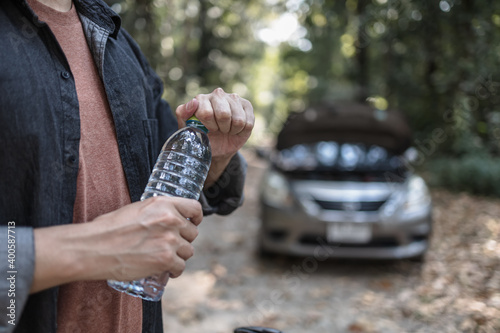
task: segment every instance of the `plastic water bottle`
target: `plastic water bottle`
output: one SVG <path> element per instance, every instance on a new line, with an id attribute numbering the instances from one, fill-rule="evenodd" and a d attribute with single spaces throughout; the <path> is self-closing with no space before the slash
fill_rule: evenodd
<path id="1" fill-rule="evenodd" d="M 186 123 L 186 127 L 175 132 L 165 143 L 154 167 L 140 201 L 155 196 L 172 196 L 183 197 L 198 200 L 210 167 L 211 159 L 211 150 L 206 127 L 195 117 L 190 117 Z M 130 282 L 124 282 L 109 280 L 107 284 L 119 291 L 151 301 L 160 301 L 169 278 L 169 272 L 165 272 L 159 275 L 153 276 Z"/>

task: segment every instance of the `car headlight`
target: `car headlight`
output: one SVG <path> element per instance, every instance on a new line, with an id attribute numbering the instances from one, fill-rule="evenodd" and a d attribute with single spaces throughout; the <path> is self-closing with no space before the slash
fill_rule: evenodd
<path id="1" fill-rule="evenodd" d="M 431 200 L 430 194 L 425 182 L 421 177 L 414 175 L 409 179 L 407 187 L 407 194 L 405 202 L 402 208 L 407 212 L 416 211 L 428 206 L 430 204 Z"/>
<path id="2" fill-rule="evenodd" d="M 429 206 L 431 202 L 431 198 L 427 187 L 424 180 L 420 176 L 413 175 L 408 180 L 406 184 L 393 193 L 381 210 L 380 215 L 381 220 L 387 223 L 398 223 L 402 221 L 410 220 L 422 214 L 428 214 Z"/>
<path id="3" fill-rule="evenodd" d="M 261 189 L 262 197 L 265 202 L 270 205 L 281 207 L 286 206 L 291 206 L 292 201 L 289 184 L 286 178 L 280 173 L 273 170 L 270 170 L 263 179 Z"/>

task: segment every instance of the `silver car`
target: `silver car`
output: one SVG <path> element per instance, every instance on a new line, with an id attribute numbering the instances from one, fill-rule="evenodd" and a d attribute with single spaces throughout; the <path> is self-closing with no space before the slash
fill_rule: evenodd
<path id="1" fill-rule="evenodd" d="M 412 172 L 411 162 L 415 153 L 410 146 L 410 131 L 403 117 L 396 111 L 380 111 L 365 105 L 344 103 L 335 105 L 325 104 L 311 108 L 289 118 L 278 136 L 276 147 L 270 156 L 271 166 L 263 179 L 260 195 L 261 209 L 261 227 L 259 235 L 259 248 L 262 253 L 279 253 L 302 256 L 393 259 L 410 258 L 422 258 L 427 249 L 432 223 L 431 213 L 432 207 L 428 189 L 423 179 Z"/>

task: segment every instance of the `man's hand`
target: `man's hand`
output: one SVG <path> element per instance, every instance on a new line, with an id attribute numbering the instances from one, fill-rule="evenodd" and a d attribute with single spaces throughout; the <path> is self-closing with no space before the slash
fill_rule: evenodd
<path id="1" fill-rule="evenodd" d="M 247 100 L 242 98 L 235 94 L 229 94 L 225 92 L 219 87 L 209 94 L 201 94 L 189 102 L 176 108 L 176 114 L 178 122 L 180 128 L 185 126 L 185 121 L 194 115 L 200 120 L 209 131 L 208 135 L 211 144 L 212 152 L 212 164 L 205 185 L 207 187 L 213 184 L 223 172 L 230 160 L 236 153 L 246 142 L 250 136 L 255 121 L 252 104 Z"/>
<path id="2" fill-rule="evenodd" d="M 69 282 L 84 280 L 103 280 L 108 279 L 128 281 L 169 271 L 172 277 L 180 276 L 185 267 L 185 261 L 193 255 L 193 248 L 190 243 L 195 239 L 198 233 L 196 226 L 201 222 L 203 215 L 200 203 L 191 199 L 168 197 L 156 197 L 131 204 L 97 218 L 93 222 L 35 229 L 35 274 L 31 293 Z"/>

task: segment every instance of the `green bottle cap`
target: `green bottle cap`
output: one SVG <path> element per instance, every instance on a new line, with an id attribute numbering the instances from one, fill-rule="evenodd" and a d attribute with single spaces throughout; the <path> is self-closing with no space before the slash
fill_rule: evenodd
<path id="1" fill-rule="evenodd" d="M 198 118 L 193 115 L 186 121 L 186 125 L 189 126 L 195 127 L 202 130 L 206 133 L 208 133 L 208 129 L 204 126 Z"/>

